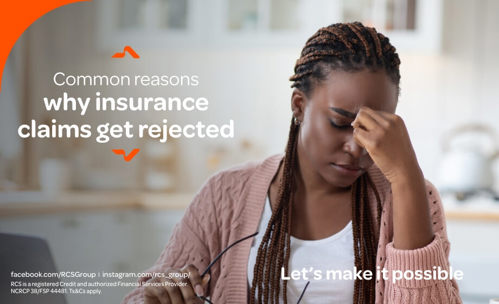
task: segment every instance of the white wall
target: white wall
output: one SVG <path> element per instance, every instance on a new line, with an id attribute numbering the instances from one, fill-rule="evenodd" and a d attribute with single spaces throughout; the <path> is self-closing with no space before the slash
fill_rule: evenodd
<path id="1" fill-rule="evenodd" d="M 30 92 L 35 118 L 40 120 L 46 115 L 41 103 L 43 96 L 58 96 L 63 90 L 52 85 L 50 79 L 55 72 L 105 74 L 199 74 L 201 82 L 200 87 L 184 89 L 105 89 L 107 94 L 123 95 L 204 96 L 211 101 L 209 113 L 196 113 L 166 114 L 168 119 L 180 124 L 200 119 L 207 122 L 221 123 L 233 118 L 236 123 L 236 140 L 179 140 L 179 182 L 181 191 L 196 191 L 212 171 L 206 165 L 207 158 L 217 149 L 225 147 L 229 156 L 220 166 L 224 166 L 283 151 L 286 142 L 291 112 L 289 102 L 291 91 L 288 79 L 300 50 L 291 48 L 249 49 L 234 47 L 230 49 L 156 50 L 140 50 L 141 61 L 112 61 L 108 52 L 98 50 L 96 43 L 96 23 L 95 8 L 92 3 L 77 3 L 60 8 L 43 17 L 28 29 L 31 56 Z M 437 176 L 442 134 L 456 125 L 467 122 L 477 122 L 489 124 L 499 132 L 499 87 L 498 83 L 499 59 L 496 55 L 499 45 L 499 0 L 444 0 L 443 47 L 441 54 L 425 55 L 407 52 L 401 53 L 402 93 L 397 111 L 404 119 L 409 130 L 418 158 L 427 178 L 434 181 Z M 490 242 L 485 233 L 497 235 L 497 224 L 458 223 L 450 221 L 449 236 L 452 243 L 451 258 L 473 278 L 461 285 L 471 293 L 482 288 L 480 278 L 484 280 L 493 273 L 488 266 L 474 261 L 483 261 Z M 88 156 L 91 166 L 88 170 L 104 169 L 113 176 L 120 176 L 130 187 L 136 182 L 135 177 L 140 163 L 131 162 L 126 168 L 109 150 L 117 146 L 129 149 L 137 144 L 133 141 L 118 142 L 114 144 L 99 145 L 91 142 L 68 141 L 35 141 L 33 158 L 42 158 L 52 154 L 66 155 L 69 150 Z M 79 114 L 59 113 L 55 117 L 61 122 L 87 122 L 100 123 L 104 121 L 121 122 L 128 119 L 157 122 L 162 118 L 158 114 L 150 113 L 136 116 L 122 113 L 115 115 L 91 113 L 83 119 Z M 245 138 L 251 140 L 256 147 L 254 153 L 240 153 L 239 142 Z M 81 96 L 94 94 L 95 88 L 74 87 L 70 91 Z M 20 55 L 20 45 L 16 45 L 12 53 Z M 36 182 L 36 173 L 31 178 Z"/>
<path id="2" fill-rule="evenodd" d="M 78 3 L 59 8 L 35 23 L 28 31 L 32 38 L 32 102 L 37 116 L 43 116 L 45 111 L 41 106 L 42 96 L 56 96 L 63 91 L 52 85 L 50 79 L 54 72 L 108 74 L 116 73 L 137 74 L 199 74 L 201 84 L 198 88 L 177 89 L 171 88 L 155 89 L 106 89 L 105 93 L 122 95 L 205 96 L 211 101 L 208 113 L 178 113 L 165 114 L 170 121 L 182 124 L 199 119 L 219 124 L 234 118 L 236 125 L 236 140 L 220 140 L 220 145 L 234 152 L 239 141 L 247 137 L 262 151 L 240 156 L 235 152 L 222 165 L 226 165 L 283 151 L 285 145 L 291 112 L 289 104 L 291 91 L 288 79 L 300 50 L 287 48 L 265 48 L 246 49 L 235 47 L 230 49 L 156 50 L 141 50 L 141 61 L 111 61 L 110 54 L 97 50 L 95 9 L 92 3 Z M 494 53 L 498 48 L 499 2 L 492 0 L 468 1 L 455 1 L 447 0 L 444 9 L 443 50 L 441 54 L 423 55 L 407 52 L 401 53 L 402 93 L 397 112 L 405 119 L 421 165 L 428 179 L 435 180 L 440 156 L 440 139 L 443 132 L 458 124 L 473 121 L 487 123 L 499 130 L 497 118 L 499 93 L 496 74 L 499 70 L 499 60 Z M 178 140 L 181 155 L 179 166 L 181 172 L 179 178 L 180 190 L 189 191 L 196 190 L 212 171 L 205 166 L 208 154 L 217 148 L 215 140 Z M 101 153 L 111 146 L 101 147 L 88 140 L 80 146 L 92 159 L 96 167 L 104 165 L 117 172 L 124 169 L 111 153 Z M 121 121 L 130 118 L 160 122 L 161 117 L 156 113 L 149 113 L 136 117 L 128 117 L 122 113 L 111 115 L 93 113 L 84 118 L 94 122 Z M 59 113 L 54 116 L 63 121 L 83 122 L 79 114 Z M 71 88 L 73 94 L 93 95 L 96 88 Z M 46 145 L 37 145 L 41 155 L 48 154 Z M 135 143 L 129 141 L 119 145 L 132 148 Z M 125 170 L 137 170 L 136 166 Z M 130 177 L 129 185 L 135 181 Z M 124 175 L 133 176 L 124 171 Z"/>

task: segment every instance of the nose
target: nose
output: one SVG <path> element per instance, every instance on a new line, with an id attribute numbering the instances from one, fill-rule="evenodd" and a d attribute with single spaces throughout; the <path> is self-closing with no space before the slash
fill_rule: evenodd
<path id="1" fill-rule="evenodd" d="M 346 140 L 343 148 L 346 153 L 350 154 L 353 158 L 358 159 L 367 154 L 367 151 L 354 140 L 353 135 L 353 134 L 349 136 L 348 136 Z"/>

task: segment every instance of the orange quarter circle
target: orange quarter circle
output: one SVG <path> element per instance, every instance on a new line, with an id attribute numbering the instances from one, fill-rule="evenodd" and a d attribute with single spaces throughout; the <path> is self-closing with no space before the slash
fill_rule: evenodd
<path id="1" fill-rule="evenodd" d="M 1 90 L 1 80 L 3 75 L 4 67 L 11 50 L 19 38 L 30 25 L 42 16 L 51 11 L 59 7 L 76 2 L 91 1 L 91 0 L 16 0 L 3 1 L 0 5 L 0 27 L 2 30 L 2 39 L 0 47 L 0 92 Z"/>

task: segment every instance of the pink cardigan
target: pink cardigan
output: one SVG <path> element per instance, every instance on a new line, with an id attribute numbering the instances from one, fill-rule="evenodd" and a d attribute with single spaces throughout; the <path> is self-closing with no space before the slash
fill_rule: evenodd
<path id="1" fill-rule="evenodd" d="M 170 267 L 180 268 L 189 263 L 194 264 L 201 272 L 215 256 L 229 244 L 256 231 L 263 209 L 270 183 L 284 154 L 276 154 L 260 162 L 249 162 L 215 174 L 200 189 L 187 209 L 183 218 L 176 226 L 168 243 L 154 265 L 144 272 L 161 272 Z M 390 185 L 379 169 L 373 164 L 368 172 L 376 186 L 384 205 L 379 232 L 376 228 L 376 234 L 380 235 L 377 256 L 377 266 L 389 270 L 433 270 L 433 265 L 449 271 L 448 259 L 450 246 L 446 233 L 444 214 L 439 194 L 430 182 L 426 180 L 428 202 L 430 206 L 435 238 L 431 243 L 422 248 L 411 250 L 395 249 L 392 245 L 392 201 Z M 248 298 L 247 266 L 251 241 L 244 241 L 229 250 L 211 269 L 211 280 L 207 292 L 214 303 L 246 303 Z M 454 280 L 400 280 L 394 283 L 390 280 L 380 280 L 376 284 L 376 303 L 461 303 L 458 287 Z M 126 296 L 122 303 L 143 303 L 143 287 L 138 287 Z M 374 194 L 371 190 L 372 213 L 374 218 L 377 212 L 375 206 Z M 145 282 L 149 277 L 142 277 L 138 282 Z"/>

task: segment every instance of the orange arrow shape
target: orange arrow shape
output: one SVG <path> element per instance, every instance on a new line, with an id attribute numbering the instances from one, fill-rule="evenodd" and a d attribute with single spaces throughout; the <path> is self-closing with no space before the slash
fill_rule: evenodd
<path id="1" fill-rule="evenodd" d="M 124 149 L 112 149 L 113 152 L 118 155 L 123 155 L 124 160 L 127 162 L 128 162 L 141 150 L 136 148 L 137 149 L 133 149 L 127 156 Z"/>
<path id="2" fill-rule="evenodd" d="M 128 52 L 132 57 L 136 59 L 140 58 L 140 56 L 129 46 L 125 46 L 123 52 L 118 52 L 113 55 L 112 58 L 121 58 L 125 57 L 125 53 Z"/>

